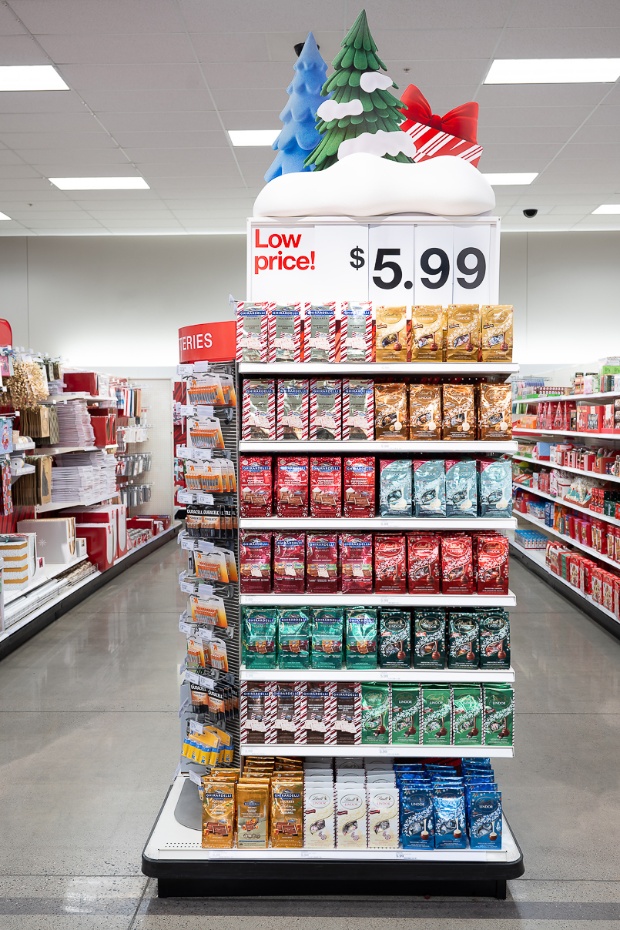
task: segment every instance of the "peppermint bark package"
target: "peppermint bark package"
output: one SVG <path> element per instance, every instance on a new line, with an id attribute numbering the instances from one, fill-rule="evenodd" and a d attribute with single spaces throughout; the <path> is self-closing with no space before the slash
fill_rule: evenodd
<path id="1" fill-rule="evenodd" d="M 342 381 L 335 379 L 310 379 L 310 419 L 309 436 L 310 440 L 333 441 L 340 441 L 342 437 Z"/>
<path id="2" fill-rule="evenodd" d="M 272 576 L 272 557 L 271 552 L 272 540 L 271 533 L 264 533 L 249 531 L 241 531 L 239 540 L 240 548 L 240 588 L 243 593 L 267 593 L 271 592 Z"/>
<path id="3" fill-rule="evenodd" d="M 361 380 L 345 379 L 343 383 L 342 396 L 342 440 L 374 440 L 374 382 L 370 380 Z"/>
<path id="4" fill-rule="evenodd" d="M 342 311 L 340 325 L 340 362 L 372 362 L 374 358 L 373 351 L 373 335 L 372 304 L 368 302 L 345 302 L 342 306 Z"/>
<path id="5" fill-rule="evenodd" d="M 308 441 L 309 391 L 309 383 L 307 379 L 285 379 L 277 381 L 277 402 L 276 421 L 277 425 L 276 434 L 278 440 L 295 441 Z"/>
<path id="6" fill-rule="evenodd" d="M 299 305 L 269 305 L 269 362 L 301 362 L 302 334 L 302 320 Z"/>
<path id="7" fill-rule="evenodd" d="M 263 363 L 268 361 L 268 305 L 263 303 L 236 302 L 236 327 L 237 361 Z"/>
<path id="8" fill-rule="evenodd" d="M 271 379 L 247 379 L 243 382 L 242 405 L 242 440 L 271 441 L 276 440 L 276 418 L 275 381 Z"/>
<path id="9" fill-rule="evenodd" d="M 371 533 L 346 533 L 340 535 L 340 556 L 342 583 L 342 592 L 348 594 L 368 594 L 373 592 L 373 538 Z"/>
<path id="10" fill-rule="evenodd" d="M 336 307 L 335 302 L 328 302 L 324 304 L 305 304 L 304 333 L 304 362 L 320 362 L 335 363 L 337 356 L 337 330 Z"/>

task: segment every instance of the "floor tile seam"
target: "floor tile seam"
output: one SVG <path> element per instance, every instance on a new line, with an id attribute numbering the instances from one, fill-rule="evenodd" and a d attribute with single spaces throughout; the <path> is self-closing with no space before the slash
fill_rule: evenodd
<path id="1" fill-rule="evenodd" d="M 133 915 L 130 920 L 127 930 L 133 930 L 137 925 L 137 921 L 142 904 L 145 898 L 147 889 L 148 889 L 150 880 L 149 877 L 145 877 L 144 884 L 136 905 Z"/>

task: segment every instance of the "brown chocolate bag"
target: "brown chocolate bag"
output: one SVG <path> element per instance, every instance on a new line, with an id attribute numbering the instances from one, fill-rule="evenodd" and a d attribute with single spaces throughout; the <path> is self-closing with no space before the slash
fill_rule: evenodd
<path id="1" fill-rule="evenodd" d="M 444 384 L 442 389 L 443 395 L 443 418 L 442 439 L 447 440 L 476 440 L 475 394 L 473 385 L 464 385 Z"/>
<path id="2" fill-rule="evenodd" d="M 441 306 L 422 305 L 412 307 L 411 338 L 411 361 L 432 361 L 441 362 L 443 357 L 444 332 L 446 324 L 446 310 Z"/>
<path id="3" fill-rule="evenodd" d="M 442 432 L 441 399 L 441 385 L 409 384 L 409 416 L 410 426 L 409 435 L 411 440 L 441 440 Z"/>
<path id="4" fill-rule="evenodd" d="M 477 362 L 480 348 L 480 310 L 478 305 L 449 305 L 447 312 L 446 361 L 464 361 Z"/>
<path id="5" fill-rule="evenodd" d="M 512 361 L 513 343 L 513 305 L 486 305 L 481 307 L 481 358 L 483 362 L 494 361 Z"/>
<path id="6" fill-rule="evenodd" d="M 383 306 L 376 306 L 376 362 L 408 362 L 407 318 L 407 306 Z"/>
<path id="7" fill-rule="evenodd" d="M 409 432 L 407 384 L 379 384 L 375 383 L 375 440 L 407 440 Z"/>
<path id="8" fill-rule="evenodd" d="M 495 440 L 508 440 L 512 438 L 512 389 L 510 384 L 481 384 L 479 390 L 478 434 L 480 440 L 490 441 Z"/>

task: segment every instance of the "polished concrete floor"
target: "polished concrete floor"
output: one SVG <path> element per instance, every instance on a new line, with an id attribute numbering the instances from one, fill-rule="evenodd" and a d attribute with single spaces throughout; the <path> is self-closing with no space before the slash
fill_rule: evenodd
<path id="1" fill-rule="evenodd" d="M 510 821 L 525 854 L 526 875 L 510 885 L 508 900 L 443 899 L 211 900 L 157 899 L 155 883 L 140 875 L 140 853 L 172 776 L 178 753 L 178 665 L 184 653 L 177 620 L 184 603 L 175 580 L 181 559 L 176 545 L 171 543 L 126 572 L 3 661 L 0 666 L 0 930 L 198 930 L 393 930 L 455 930 L 461 928 L 572 930 L 620 928 L 620 644 L 518 564 L 513 565 L 511 584 L 519 599 L 512 616 L 513 659 L 518 673 L 517 757 L 496 764 Z"/>

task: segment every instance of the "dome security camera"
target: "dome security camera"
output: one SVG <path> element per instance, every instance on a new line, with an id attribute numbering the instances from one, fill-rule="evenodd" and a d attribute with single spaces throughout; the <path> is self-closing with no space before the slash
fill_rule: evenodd
<path id="1" fill-rule="evenodd" d="M 538 213 L 538 209 L 536 208 L 529 208 L 523 210 L 523 215 L 528 218 L 530 219 L 536 217 Z"/>

